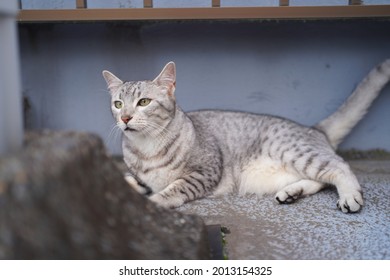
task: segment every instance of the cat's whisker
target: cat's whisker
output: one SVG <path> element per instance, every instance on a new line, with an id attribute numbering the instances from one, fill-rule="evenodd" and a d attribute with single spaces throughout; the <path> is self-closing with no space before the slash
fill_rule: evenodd
<path id="1" fill-rule="evenodd" d="M 110 146 L 118 141 L 118 136 L 120 136 L 122 132 L 120 128 L 117 123 L 115 123 L 111 125 L 111 128 L 109 133 L 106 139 L 106 142 L 108 146 Z"/>
<path id="2" fill-rule="evenodd" d="M 109 90 L 105 89 L 99 89 L 98 92 L 103 92 L 109 96 L 110 94 Z"/>
<path id="3" fill-rule="evenodd" d="M 157 129 L 161 130 L 160 132 L 157 136 L 160 134 L 163 135 L 168 135 L 172 134 L 170 130 L 169 130 L 165 127 L 157 123 L 149 121 L 148 123 L 147 121 L 147 126 Z"/>
<path id="4" fill-rule="evenodd" d="M 152 138 L 153 138 L 159 142 L 156 143 L 160 146 L 161 144 L 165 144 L 166 140 L 166 134 L 169 133 L 161 129 L 165 127 L 163 127 L 154 123 L 143 120 L 145 121 L 139 121 L 138 123 L 143 125 L 144 127 L 145 128 L 141 130 L 141 134 L 142 132 L 144 136 L 149 136 Z M 158 134 L 154 133 L 155 129 L 157 129 L 161 130 Z"/>
<path id="5" fill-rule="evenodd" d="M 165 127 L 153 122 L 147 122 L 147 127 L 154 129 L 158 129 L 159 131 L 156 135 L 152 133 L 154 130 L 151 131 L 150 133 L 153 137 L 159 141 L 159 145 L 163 145 L 164 146 L 171 142 L 174 139 L 175 135 L 169 130 Z"/>
<path id="6" fill-rule="evenodd" d="M 106 142 L 109 142 L 110 141 L 112 136 L 113 136 L 114 130 L 116 126 L 116 124 L 112 124 L 109 132 L 106 138 Z"/>

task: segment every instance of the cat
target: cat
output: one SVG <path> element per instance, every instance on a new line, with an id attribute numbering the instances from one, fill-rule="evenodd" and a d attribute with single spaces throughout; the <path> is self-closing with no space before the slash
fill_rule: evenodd
<path id="1" fill-rule="evenodd" d="M 108 71 L 102 71 L 111 95 L 111 109 L 118 126 L 123 132 L 122 145 L 124 160 L 129 170 L 125 177 L 128 183 L 139 192 L 146 195 L 158 205 L 167 208 L 179 207 L 186 202 L 212 195 L 216 195 L 235 191 L 239 193 L 274 194 L 276 201 L 282 204 L 294 202 L 298 198 L 316 193 L 329 184 L 335 186 L 339 196 L 337 207 L 344 213 L 358 212 L 364 205 L 361 186 L 347 163 L 335 153 L 335 149 L 356 124 L 366 113 L 368 108 L 390 78 L 390 58 L 370 71 L 342 106 L 334 113 L 314 126 L 307 127 L 290 120 L 275 116 L 231 111 L 204 110 L 185 113 L 176 103 L 175 97 L 176 79 L 176 68 L 174 62 L 169 62 L 154 80 L 124 82 Z"/>

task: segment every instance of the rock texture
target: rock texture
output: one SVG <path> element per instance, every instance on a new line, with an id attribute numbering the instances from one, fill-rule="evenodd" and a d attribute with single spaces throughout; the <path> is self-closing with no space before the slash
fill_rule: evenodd
<path id="1" fill-rule="evenodd" d="M 0 159 L 0 259 L 205 259 L 209 257 L 207 235 L 203 222 L 198 218 L 159 208 L 128 187 L 121 173 L 106 152 L 101 140 L 96 136 L 84 133 L 58 132 L 30 133 L 26 138 L 25 148 L 19 154 Z"/>
<path id="2" fill-rule="evenodd" d="M 224 196 L 204 199 L 185 204 L 177 210 L 184 213 L 197 215 L 203 218 L 206 224 L 219 224 L 229 229 L 230 233 L 226 235 L 226 248 L 229 259 L 235 259 L 244 260 L 248 259 L 261 260 L 279 259 L 286 260 L 301 260 L 305 259 L 324 260 L 390 260 L 390 161 L 359 160 L 349 162 L 363 189 L 365 204 L 362 210 L 355 214 L 345 214 L 338 210 L 336 203 L 338 196 L 336 188 L 328 188 L 314 195 L 300 199 L 292 204 L 280 205 L 274 199 L 273 195 L 267 195 L 261 198 L 254 195 L 237 196 L 236 194 L 228 194 Z"/>

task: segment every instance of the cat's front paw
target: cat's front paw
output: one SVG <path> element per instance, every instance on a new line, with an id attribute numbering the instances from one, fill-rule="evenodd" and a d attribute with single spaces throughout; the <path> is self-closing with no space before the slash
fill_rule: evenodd
<path id="1" fill-rule="evenodd" d="M 156 194 L 154 194 L 149 197 L 150 200 L 159 206 L 165 208 L 176 208 L 184 204 L 184 200 L 183 202 L 179 197 L 165 197 L 158 193 Z"/>
<path id="2" fill-rule="evenodd" d="M 302 191 L 300 191 L 296 193 L 290 193 L 284 190 L 281 191 L 280 191 L 275 195 L 275 199 L 276 199 L 278 203 L 283 204 L 288 204 L 292 203 L 300 197 L 302 193 Z"/>
<path id="3" fill-rule="evenodd" d="M 140 184 L 133 176 L 126 174 L 124 178 L 129 185 L 130 186 L 139 193 L 143 195 L 148 195 L 152 192 L 150 188 Z"/>
<path id="4" fill-rule="evenodd" d="M 337 203 L 337 207 L 344 213 L 355 213 L 361 210 L 362 207 L 364 203 L 363 198 L 361 192 L 357 191 L 347 196 L 341 196 Z"/>

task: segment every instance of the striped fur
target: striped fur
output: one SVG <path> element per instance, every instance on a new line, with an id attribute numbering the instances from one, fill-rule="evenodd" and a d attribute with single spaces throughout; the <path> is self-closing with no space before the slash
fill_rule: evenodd
<path id="1" fill-rule="evenodd" d="M 335 149 L 349 133 L 352 129 L 364 116 L 367 112 L 369 107 L 379 94 L 382 88 L 386 85 L 390 78 L 390 59 L 388 59 L 370 71 L 368 75 L 363 79 L 351 95 L 339 109 L 328 117 L 316 125 L 317 128 L 325 132 L 328 137 L 331 146 Z"/>
<path id="2" fill-rule="evenodd" d="M 364 115 L 370 105 L 390 78 L 390 60 L 387 60 L 370 72 L 344 104 L 332 115 L 314 127 L 307 127 L 279 117 L 238 112 L 209 110 L 184 113 L 175 102 L 175 89 L 176 73 L 174 62 L 168 63 L 158 77 L 152 81 L 123 82 L 108 71 L 103 72 L 112 96 L 112 112 L 118 126 L 123 132 L 123 149 L 124 159 L 129 169 L 126 179 L 135 189 L 142 193 L 152 192 L 150 199 L 160 205 L 171 208 L 208 195 L 230 192 L 263 194 L 276 193 L 275 198 L 279 203 L 291 203 L 299 197 L 316 193 L 326 185 L 335 185 L 339 194 L 338 207 L 344 212 L 358 212 L 364 204 L 360 185 L 346 162 L 334 153 L 334 149 L 351 129 Z M 141 106 L 139 100 L 147 98 L 152 101 L 146 106 Z M 115 108 L 116 101 L 120 101 L 124 107 Z M 126 123 L 123 119 L 130 120 Z"/>

